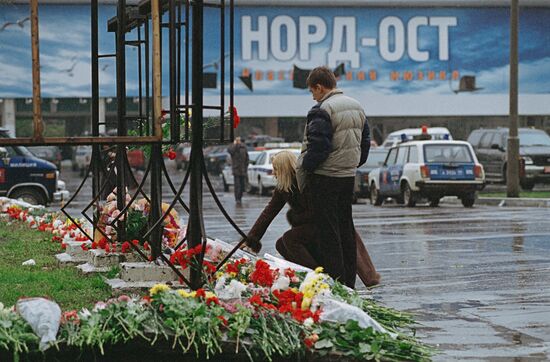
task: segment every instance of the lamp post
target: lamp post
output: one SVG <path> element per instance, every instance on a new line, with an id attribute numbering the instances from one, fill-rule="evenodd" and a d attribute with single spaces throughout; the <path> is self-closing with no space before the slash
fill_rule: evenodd
<path id="1" fill-rule="evenodd" d="M 510 79 L 509 102 L 509 110 L 510 122 L 507 152 L 507 197 L 519 197 L 519 165 L 520 167 L 518 128 L 518 33 L 519 11 L 518 0 L 511 0 L 510 25 Z"/>

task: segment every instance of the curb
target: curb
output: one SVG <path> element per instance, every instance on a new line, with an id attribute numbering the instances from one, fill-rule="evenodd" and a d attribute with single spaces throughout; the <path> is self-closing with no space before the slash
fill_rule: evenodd
<path id="1" fill-rule="evenodd" d="M 476 201 L 475 205 L 495 206 L 504 207 L 550 207 L 550 199 L 542 198 L 534 199 L 536 198 L 512 198 L 490 197 L 479 197 Z M 441 199 L 441 203 L 452 204 L 461 204 L 461 202 L 458 198 L 454 197 L 445 197 Z"/>

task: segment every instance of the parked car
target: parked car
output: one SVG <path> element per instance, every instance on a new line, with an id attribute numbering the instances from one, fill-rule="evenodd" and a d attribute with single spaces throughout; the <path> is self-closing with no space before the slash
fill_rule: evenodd
<path id="1" fill-rule="evenodd" d="M 33 146 L 27 148 L 31 153 L 37 157 L 48 161 L 54 164 L 59 171 L 61 168 L 61 163 L 62 157 L 61 150 L 56 146 Z"/>
<path id="2" fill-rule="evenodd" d="M 65 183 L 59 179 L 59 172 L 54 164 L 46 160 L 37 157 L 25 147 L 21 146 L 5 146 L 0 148 L 0 195 L 15 199 L 21 199 L 29 203 L 46 205 L 54 201 L 61 201 L 68 198 L 69 194 L 65 187 Z M 9 132 L 4 129 L 0 129 L 0 138 L 9 138 Z"/>
<path id="3" fill-rule="evenodd" d="M 420 128 L 415 128 L 403 129 L 390 133 L 385 140 L 381 146 L 388 148 L 395 146 L 403 141 L 410 141 L 421 136 L 423 134 L 429 135 L 431 140 L 453 140 L 452 136 L 450 132 L 447 128 L 443 127 L 429 127 L 423 126 Z"/>
<path id="4" fill-rule="evenodd" d="M 389 150 L 388 148 L 378 147 L 376 148 L 371 148 L 366 163 L 356 170 L 356 174 L 354 192 L 354 202 L 359 198 L 370 197 L 368 174 L 374 169 L 381 166 L 384 162 Z"/>
<path id="5" fill-rule="evenodd" d="M 445 196 L 457 196 L 465 207 L 470 207 L 474 205 L 477 191 L 483 189 L 485 182 L 483 166 L 479 163 L 472 147 L 469 143 L 462 141 L 430 141 L 414 141 L 402 143 L 390 149 L 383 165 L 369 173 L 370 196 L 372 205 L 380 206 L 387 197 L 395 198 L 398 202 L 413 208 L 420 199 L 426 199 L 430 202 L 430 206 L 437 206 L 441 198 Z"/>
<path id="6" fill-rule="evenodd" d="M 270 191 L 274 189 L 276 185 L 273 175 L 273 169 L 272 160 L 275 154 L 276 154 L 284 150 L 282 149 L 272 149 L 270 150 L 262 151 L 258 157 L 255 165 L 249 166 L 248 171 L 249 192 L 254 192 L 257 190 L 260 195 L 268 195 Z M 298 157 L 300 153 L 300 149 L 286 149 L 289 151 L 294 152 Z"/>
<path id="7" fill-rule="evenodd" d="M 73 165 L 72 169 L 75 171 L 79 171 L 81 178 L 88 168 L 91 160 L 92 154 L 92 146 L 88 145 L 80 145 L 76 147 L 74 154 Z"/>
<path id="8" fill-rule="evenodd" d="M 182 169 L 186 170 L 190 160 L 190 158 L 191 146 L 187 144 L 179 144 L 175 150 L 176 154 L 176 167 L 178 170 Z"/>
<path id="9" fill-rule="evenodd" d="M 207 149 L 207 152 L 205 152 L 205 158 L 206 168 L 208 172 L 214 175 L 220 175 L 227 161 L 230 157 L 227 151 L 227 145 L 220 146 L 214 146 Z"/>
<path id="10" fill-rule="evenodd" d="M 225 192 L 229 191 L 229 187 L 234 185 L 234 181 L 232 171 L 231 158 L 229 158 L 227 163 L 226 163 L 222 172 L 222 179 L 224 190 Z M 262 151 L 248 151 L 249 161 L 248 169 L 251 165 L 255 165 L 258 158 Z"/>
<path id="11" fill-rule="evenodd" d="M 542 130 L 527 128 L 520 128 L 518 132 L 520 147 L 519 152 L 521 157 L 520 172 L 520 185 L 525 190 L 532 190 L 536 183 L 550 183 L 550 136 Z M 472 131 L 468 138 L 468 142 L 470 142 L 474 148 L 480 162 L 484 167 L 488 181 L 497 182 L 506 182 L 507 149 L 508 135 L 509 131 L 508 128 L 496 128 L 492 129 L 480 129 Z"/>

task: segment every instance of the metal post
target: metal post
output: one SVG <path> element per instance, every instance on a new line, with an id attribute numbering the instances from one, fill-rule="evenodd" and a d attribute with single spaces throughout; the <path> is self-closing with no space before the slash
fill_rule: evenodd
<path id="1" fill-rule="evenodd" d="M 520 163 L 518 129 L 518 34 L 519 12 L 518 0 L 511 0 L 510 27 L 510 86 L 509 103 L 510 121 L 507 156 L 507 197 L 519 197 L 519 167 Z"/>
<path id="2" fill-rule="evenodd" d="M 176 88 L 177 84 L 176 59 L 177 61 L 176 55 L 178 50 L 176 46 L 176 17 L 175 0 L 169 0 L 169 75 L 170 79 L 169 86 L 170 120 L 170 125 L 171 141 L 174 143 L 179 143 L 180 133 L 180 126 L 177 109 Z"/>
<path id="3" fill-rule="evenodd" d="M 188 232 L 188 241 L 189 249 L 201 244 L 202 194 L 203 132 L 203 0 L 197 0 L 193 2 L 192 27 L 192 94 L 193 109 L 192 120 L 192 137 L 191 156 L 190 208 Z M 190 274 L 190 280 L 192 289 L 197 289 L 201 284 L 201 271 L 191 267 Z"/>
<path id="4" fill-rule="evenodd" d="M 225 107 L 225 1 L 221 0 L 220 19 L 220 29 L 221 27 L 220 36 L 220 75 L 221 79 L 220 84 L 221 86 L 220 93 L 220 142 L 223 143 L 225 139 L 225 121 L 224 117 Z"/>
<path id="5" fill-rule="evenodd" d="M 91 107 L 92 137 L 99 137 L 99 69 L 98 36 L 98 0 L 92 0 L 91 3 L 91 82 L 92 94 Z M 100 176 L 101 164 L 100 145 L 95 143 L 92 147 L 92 198 L 98 200 L 93 213 L 94 234 L 95 236 L 95 225 L 97 225 L 99 218 L 99 197 L 101 186 Z"/>
<path id="6" fill-rule="evenodd" d="M 34 141 L 43 141 L 43 126 L 41 114 L 41 98 L 40 75 L 39 44 L 38 8 L 38 0 L 30 0 L 30 6 L 31 14 L 30 18 L 31 24 L 31 36 L 32 58 L 32 70 L 33 92 L 33 137 Z"/>
<path id="7" fill-rule="evenodd" d="M 150 116 L 150 106 L 151 102 L 150 95 L 150 45 L 149 24 L 149 20 L 146 15 L 144 31 L 145 43 L 145 85 L 146 91 L 145 113 L 147 121 L 146 124 L 146 130 L 145 135 L 149 136 L 151 131 Z"/>
<path id="8" fill-rule="evenodd" d="M 139 135 L 142 136 L 144 135 L 143 128 L 143 92 L 142 87 L 143 89 L 142 78 L 142 50 L 141 27 L 141 23 L 139 23 L 137 27 L 138 45 L 138 101 L 139 113 L 138 111 L 139 117 Z"/>
<path id="9" fill-rule="evenodd" d="M 126 9 L 125 0 L 118 0 L 117 7 L 117 21 L 116 44 L 116 71 L 117 93 L 117 136 L 127 136 L 126 106 L 126 91 L 125 44 L 126 22 Z M 116 158 L 115 162 L 116 166 L 117 186 L 117 210 L 123 210 L 125 206 L 126 192 L 126 187 L 125 172 L 126 168 L 125 159 L 125 152 L 126 146 L 119 143 L 117 146 Z M 125 241 L 126 235 L 125 224 L 124 220 L 119 220 L 117 224 L 117 237 L 120 242 Z"/>
<path id="10" fill-rule="evenodd" d="M 229 80 L 230 84 L 229 95 L 230 99 L 229 103 L 230 111 L 230 141 L 232 142 L 234 139 L 234 0 L 230 0 L 230 17 L 229 21 L 230 33 L 230 73 Z"/>
<path id="11" fill-rule="evenodd" d="M 161 124 L 162 120 L 161 95 L 161 85 L 160 38 L 161 34 L 160 21 L 159 0 L 151 0 L 151 10 L 153 41 L 153 118 L 154 122 L 153 129 L 153 135 L 157 136 L 162 134 Z M 162 180 L 161 167 L 153 166 L 151 174 L 151 206 L 150 225 L 155 224 L 162 214 L 161 210 L 162 190 Z M 161 254 L 162 223 L 155 227 L 151 233 L 150 240 L 152 256 L 155 261 Z M 162 156 L 161 143 L 158 142 L 152 145 L 152 151 L 151 156 L 152 160 L 162 162 Z"/>

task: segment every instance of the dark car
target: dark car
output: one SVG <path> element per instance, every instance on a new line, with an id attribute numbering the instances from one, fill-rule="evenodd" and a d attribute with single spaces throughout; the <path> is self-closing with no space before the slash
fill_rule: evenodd
<path id="1" fill-rule="evenodd" d="M 518 132 L 520 147 L 519 153 L 521 158 L 520 177 L 520 184 L 523 190 L 531 190 L 536 183 L 550 183 L 550 136 L 542 130 L 527 128 L 520 128 Z M 494 129 L 480 129 L 472 131 L 467 141 L 474 147 L 479 162 L 483 165 L 487 180 L 493 182 L 506 182 L 508 128 L 496 128 Z"/>
<path id="2" fill-rule="evenodd" d="M 367 161 L 361 167 L 357 169 L 356 173 L 354 193 L 354 201 L 358 198 L 365 198 L 370 196 L 368 177 L 369 172 L 376 168 L 380 167 L 383 164 L 389 150 L 390 148 L 380 147 L 378 148 L 371 148 L 369 154 Z"/>
<path id="3" fill-rule="evenodd" d="M 214 146 L 205 151 L 205 158 L 206 168 L 208 172 L 214 175 L 218 175 L 221 174 L 226 163 L 229 158 L 229 154 L 227 151 L 227 145 L 221 146 Z"/>
<path id="4" fill-rule="evenodd" d="M 15 199 L 21 199 L 32 204 L 39 204 L 46 205 L 53 201 L 60 201 L 69 197 L 68 192 L 64 189 L 65 185 L 62 181 L 58 180 L 58 171 L 56 167 L 53 163 L 37 157 L 24 146 L 18 146 L 2 145 L 1 138 L 9 138 L 8 130 L 0 129 L 0 195 Z"/>
<path id="5" fill-rule="evenodd" d="M 61 150 L 56 146 L 33 146 L 31 147 L 27 147 L 30 152 L 34 155 L 39 158 L 46 160 L 54 164 L 60 171 L 61 167 L 61 163 L 62 157 Z"/>

